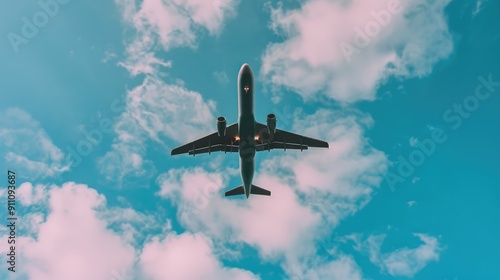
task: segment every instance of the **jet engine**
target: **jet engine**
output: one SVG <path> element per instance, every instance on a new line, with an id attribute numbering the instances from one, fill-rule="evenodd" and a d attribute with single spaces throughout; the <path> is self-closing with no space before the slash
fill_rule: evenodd
<path id="1" fill-rule="evenodd" d="M 270 135 L 274 135 L 274 134 L 276 130 L 276 117 L 273 113 L 267 115 L 267 123 L 268 131 Z"/>
<path id="2" fill-rule="evenodd" d="M 218 136 L 220 137 L 225 136 L 226 130 L 226 125 L 227 125 L 225 117 L 221 117 L 223 116 L 217 118 L 217 124 Z"/>

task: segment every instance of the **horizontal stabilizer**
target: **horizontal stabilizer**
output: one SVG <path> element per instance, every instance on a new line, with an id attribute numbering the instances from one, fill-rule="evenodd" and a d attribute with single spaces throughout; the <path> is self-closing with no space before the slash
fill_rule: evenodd
<path id="1" fill-rule="evenodd" d="M 228 196 L 241 195 L 245 193 L 244 190 L 243 186 L 239 186 L 229 191 L 225 192 L 225 196 L 227 197 Z"/>
<path id="2" fill-rule="evenodd" d="M 252 194 L 261 195 L 270 196 L 271 194 L 271 192 L 270 191 L 259 187 L 254 185 L 252 185 L 250 193 Z"/>

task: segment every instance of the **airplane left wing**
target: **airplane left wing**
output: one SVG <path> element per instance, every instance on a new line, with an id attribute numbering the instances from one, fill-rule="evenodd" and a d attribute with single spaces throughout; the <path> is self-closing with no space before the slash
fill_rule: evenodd
<path id="1" fill-rule="evenodd" d="M 327 142 L 304 136 L 286 131 L 277 129 L 276 130 L 273 136 L 269 135 L 268 129 L 267 125 L 256 122 L 256 130 L 258 134 L 260 140 L 256 146 L 256 151 L 264 151 L 272 149 L 295 149 L 306 150 L 310 147 L 329 148 L 329 144 Z"/>
<path id="2" fill-rule="evenodd" d="M 191 142 L 176 148 L 172 150 L 171 155 L 183 154 L 186 153 L 192 155 L 203 153 L 209 153 L 218 151 L 231 152 L 239 152 L 239 147 L 237 141 L 234 140 L 237 135 L 238 129 L 238 123 L 234 123 L 227 127 L 226 130 L 225 136 L 219 137 L 218 133 L 216 132 Z"/>

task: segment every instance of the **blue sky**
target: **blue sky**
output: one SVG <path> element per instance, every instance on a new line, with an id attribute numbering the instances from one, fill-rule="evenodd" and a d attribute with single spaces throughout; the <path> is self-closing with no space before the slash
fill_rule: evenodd
<path id="1" fill-rule="evenodd" d="M 331 0 L 277 1 L 118 0 L 110 1 L 43 0 L 0 4 L 0 59 L 5 73 L 0 78 L 0 167 L 16 171 L 18 216 L 16 273 L 8 272 L 6 262 L 8 229 L 0 226 L 2 279 L 446 279 L 499 279 L 500 193 L 499 147 L 500 95 L 500 2 L 492 0 L 336 1 Z M 328 141 L 331 149 L 257 153 L 255 184 L 273 191 L 272 197 L 224 198 L 223 192 L 241 184 L 236 153 L 170 157 L 170 149 L 216 130 L 216 117 L 225 116 L 229 123 L 237 121 L 236 77 L 242 63 L 249 63 L 256 77 L 255 116 L 262 123 L 269 112 L 277 115 L 278 127 Z M 0 195 L 6 204 L 6 188 L 1 188 Z"/>

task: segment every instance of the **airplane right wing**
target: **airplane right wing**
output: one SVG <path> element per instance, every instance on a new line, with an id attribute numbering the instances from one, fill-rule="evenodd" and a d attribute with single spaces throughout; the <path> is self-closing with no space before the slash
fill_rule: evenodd
<path id="1" fill-rule="evenodd" d="M 329 144 L 324 141 L 308 137 L 297 134 L 282 130 L 276 129 L 274 135 L 269 135 L 267 125 L 256 122 L 256 129 L 259 133 L 260 143 L 256 145 L 256 151 L 262 151 L 274 149 L 295 149 L 306 150 L 310 147 L 329 148 Z"/>
<path id="2" fill-rule="evenodd" d="M 218 151 L 231 152 L 239 152 L 239 142 L 234 140 L 237 135 L 238 129 L 238 123 L 234 123 L 227 127 L 226 130 L 225 136 L 219 137 L 218 133 L 216 132 L 191 142 L 176 148 L 172 150 L 171 155 L 175 155 L 187 153 L 187 154 L 192 155 L 203 153 L 209 153 Z"/>

